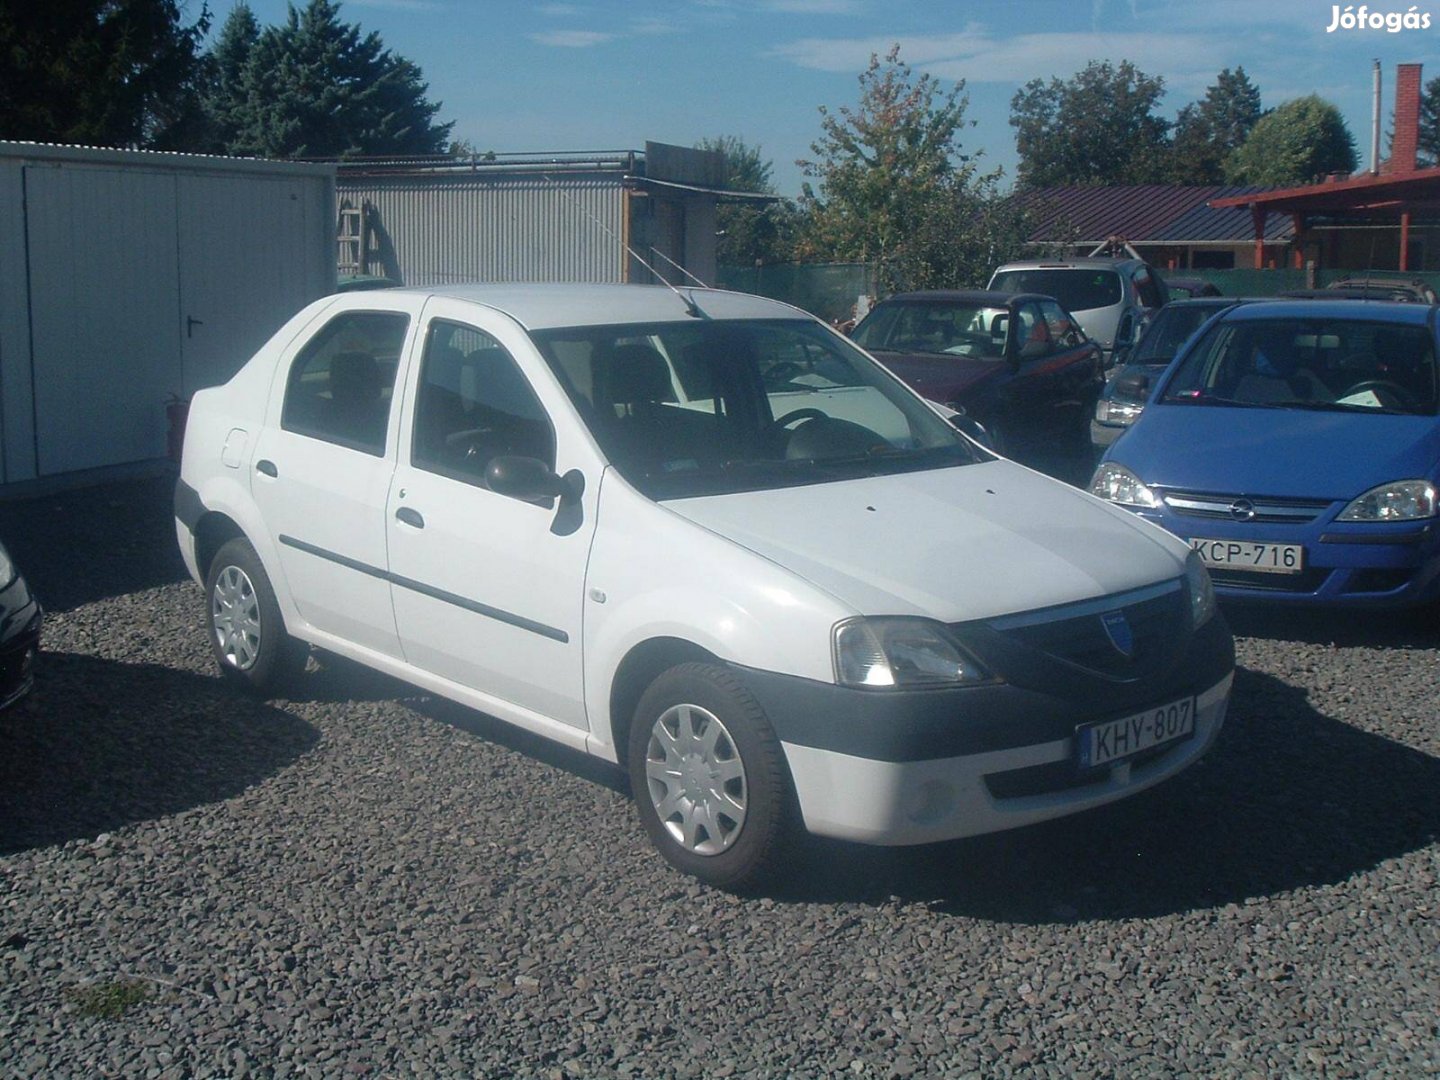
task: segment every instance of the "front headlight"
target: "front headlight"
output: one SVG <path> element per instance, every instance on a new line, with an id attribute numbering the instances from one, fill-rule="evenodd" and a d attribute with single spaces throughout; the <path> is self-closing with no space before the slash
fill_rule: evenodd
<path id="1" fill-rule="evenodd" d="M 1198 554 L 1192 551 L 1186 559 L 1186 585 L 1190 603 L 1191 623 L 1192 629 L 1197 629 L 1210 619 L 1216 612 L 1216 597 L 1208 570 Z"/>
<path id="2" fill-rule="evenodd" d="M 1136 475 L 1124 467 L 1113 462 L 1102 462 L 1096 471 L 1089 486 L 1090 493 L 1108 501 L 1129 506 L 1152 508 L 1159 505 L 1159 501 L 1151 490 L 1142 483 Z"/>
<path id="3" fill-rule="evenodd" d="M 16 575 L 14 565 L 4 546 L 0 544 L 0 588 L 8 586 L 14 579 Z"/>
<path id="4" fill-rule="evenodd" d="M 836 624 L 833 633 L 833 651 L 837 684 L 854 687 L 908 689 L 950 686 L 990 681 L 991 674 L 955 642 L 944 625 L 927 619 L 910 617 L 856 618 Z"/>
<path id="5" fill-rule="evenodd" d="M 1127 427 L 1133 425 L 1143 410 L 1143 404 L 1132 403 L 1103 398 L 1097 401 L 1095 419 L 1100 423 Z"/>
<path id="6" fill-rule="evenodd" d="M 1337 521 L 1360 522 L 1405 521 L 1436 517 L 1437 491 L 1427 480 L 1409 480 L 1394 482 L 1373 488 L 1352 501 L 1338 517 Z"/>

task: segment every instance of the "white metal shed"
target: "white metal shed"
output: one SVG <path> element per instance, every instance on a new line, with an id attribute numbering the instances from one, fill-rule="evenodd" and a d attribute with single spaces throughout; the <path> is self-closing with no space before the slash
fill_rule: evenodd
<path id="1" fill-rule="evenodd" d="M 166 455 L 167 402 L 224 381 L 297 309 L 334 289 L 334 166 L 132 151 L 0 142 L 0 480 L 7 483 L 157 459 Z"/>

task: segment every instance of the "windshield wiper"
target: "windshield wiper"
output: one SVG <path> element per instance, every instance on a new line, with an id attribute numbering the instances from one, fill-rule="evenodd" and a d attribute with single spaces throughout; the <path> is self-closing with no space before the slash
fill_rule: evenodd
<path id="1" fill-rule="evenodd" d="M 1187 394 L 1166 396 L 1163 400 L 1166 404 L 1209 405 L 1229 406 L 1247 408 L 1272 408 L 1276 407 L 1275 403 L 1265 402 L 1243 401 L 1216 395 L 1193 395 Z"/>

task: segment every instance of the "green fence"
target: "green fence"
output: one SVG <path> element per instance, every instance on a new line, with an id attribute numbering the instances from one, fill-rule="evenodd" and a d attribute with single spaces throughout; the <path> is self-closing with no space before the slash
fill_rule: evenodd
<path id="1" fill-rule="evenodd" d="M 785 264 L 757 267 L 720 267 L 718 274 L 721 287 L 780 300 L 794 305 L 828 321 L 838 321 L 850 318 L 860 297 L 874 296 L 876 288 L 870 268 L 864 264 Z"/>
<path id="2" fill-rule="evenodd" d="M 1168 275 L 1178 278 L 1199 278 L 1212 282 L 1224 296 L 1246 296 L 1257 297 L 1272 296 L 1281 292 L 1309 287 L 1305 269 L 1282 269 L 1182 270 L 1162 271 L 1162 276 Z M 1440 291 L 1440 273 L 1401 273 L 1394 271 L 1376 271 L 1373 280 L 1381 284 L 1387 279 L 1424 280 Z M 1320 270 L 1315 272 L 1313 287 L 1324 287 L 1334 281 L 1347 278 L 1363 278 L 1366 272 L 1362 270 Z"/>

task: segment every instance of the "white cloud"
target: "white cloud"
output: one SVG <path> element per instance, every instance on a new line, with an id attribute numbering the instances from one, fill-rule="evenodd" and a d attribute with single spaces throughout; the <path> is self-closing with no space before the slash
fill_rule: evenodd
<path id="1" fill-rule="evenodd" d="M 617 37 L 613 33 L 593 31 L 571 30 L 573 31 L 552 31 L 529 35 L 531 40 L 542 45 L 563 48 L 588 48 L 607 43 Z"/>
<path id="2" fill-rule="evenodd" d="M 406 11 L 436 11 L 443 10 L 444 5 L 434 0 L 347 0 L 353 6 L 380 9 Z"/>
<path id="3" fill-rule="evenodd" d="M 981 27 L 973 25 L 958 33 L 921 38 L 899 38 L 901 58 L 916 68 L 942 78 L 963 79 L 970 83 L 1001 83 L 1015 86 L 1034 78 L 1069 77 L 1092 59 L 1130 60 L 1148 74 L 1165 74 L 1168 83 L 1186 84 L 1196 77 L 1209 78 L 1226 63 L 1226 43 L 1197 35 L 1164 32 L 1058 33 L 1021 34 L 1007 39 L 997 38 Z M 804 39 L 774 48 L 771 52 L 802 67 L 834 72 L 859 72 L 866 67 L 872 54 L 884 55 L 896 40 L 876 37 L 863 39 Z"/>
<path id="4" fill-rule="evenodd" d="M 580 16 L 584 10 L 577 5 L 561 3 L 541 4 L 534 9 L 537 13 L 547 17 L 559 18 Z"/>
<path id="5" fill-rule="evenodd" d="M 853 15 L 862 13 L 863 5 L 857 0 L 764 0 L 759 6 L 761 10 L 787 14 L 826 15 Z"/>

